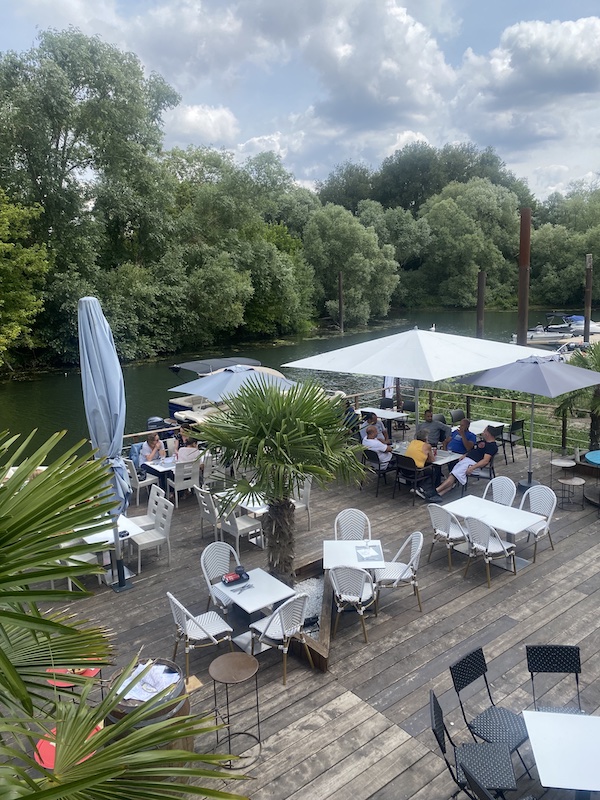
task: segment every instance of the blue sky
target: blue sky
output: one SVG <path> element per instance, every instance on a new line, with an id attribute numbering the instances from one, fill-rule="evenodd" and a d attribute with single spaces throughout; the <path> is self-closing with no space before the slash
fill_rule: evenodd
<path id="1" fill-rule="evenodd" d="M 596 181 L 600 163 L 600 8 L 591 0 L 500 0 L 287 0 L 18 0 L 0 0 L 3 23 L 0 30 L 0 50 L 27 50 L 41 29 L 73 26 L 137 54 L 148 70 L 158 70 L 183 96 L 180 106 L 165 116 L 165 146 L 208 145 L 227 148 L 243 159 L 263 150 L 275 150 L 299 182 L 310 187 L 346 159 L 376 166 L 396 149 L 416 140 L 440 147 L 447 143 L 472 142 L 480 148 L 492 146 L 515 174 L 525 179 L 540 200 L 555 190 L 566 191 L 573 180 Z"/>

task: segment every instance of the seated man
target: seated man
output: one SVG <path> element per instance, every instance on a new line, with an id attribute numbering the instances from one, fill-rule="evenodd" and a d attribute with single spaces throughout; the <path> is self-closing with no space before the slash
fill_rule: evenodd
<path id="1" fill-rule="evenodd" d="M 390 440 L 387 434 L 386 428 L 382 421 L 378 419 L 377 415 L 373 412 L 367 412 L 364 422 L 360 425 L 360 432 L 363 439 L 366 437 L 366 431 L 369 426 L 374 426 L 377 431 L 377 438 L 381 441 L 387 444 L 390 444 Z"/>
<path id="2" fill-rule="evenodd" d="M 438 488 L 437 492 L 428 497 L 429 502 L 441 502 L 442 496 L 452 489 L 455 485 L 457 481 L 462 485 L 466 484 L 468 476 L 476 469 L 486 467 L 499 450 L 494 437 L 486 426 L 482 434 L 482 439 L 467 453 L 461 456 L 448 477 Z"/>
<path id="3" fill-rule="evenodd" d="M 387 469 L 392 459 L 392 447 L 379 439 L 378 436 L 378 431 L 375 425 L 369 425 L 366 429 L 366 435 L 363 439 L 363 446 L 368 449 L 377 453 L 381 468 Z"/>
<path id="4" fill-rule="evenodd" d="M 415 437 L 409 444 L 404 454 L 406 457 L 410 458 L 414 461 L 417 468 L 422 469 L 427 465 L 432 465 L 435 457 L 431 446 L 427 440 L 427 429 L 422 429 L 416 433 Z M 432 480 L 429 491 L 431 493 L 437 482 L 436 477 L 439 479 L 440 469 L 432 466 L 428 471 L 432 476 Z M 425 499 L 426 496 L 425 492 L 417 488 L 417 494 Z"/>
<path id="5" fill-rule="evenodd" d="M 431 408 L 424 411 L 424 421 L 418 424 L 416 429 L 417 431 L 424 430 L 428 430 L 427 440 L 432 447 L 437 447 L 440 442 L 445 440 L 451 434 L 451 427 L 438 420 L 434 420 Z"/>
<path id="6" fill-rule="evenodd" d="M 470 424 L 470 419 L 463 418 L 460 422 L 458 428 L 452 431 L 442 445 L 448 451 L 463 455 L 471 450 L 477 442 L 477 437 L 469 430 Z"/>

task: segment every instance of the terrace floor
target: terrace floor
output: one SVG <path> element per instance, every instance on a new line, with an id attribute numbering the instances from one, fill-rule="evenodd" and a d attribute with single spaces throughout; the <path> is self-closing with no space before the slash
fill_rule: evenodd
<path id="1" fill-rule="evenodd" d="M 518 712 L 531 705 L 531 687 L 525 659 L 525 644 L 554 642 L 580 645 L 582 657 L 582 704 L 587 713 L 597 713 L 600 704 L 600 525 L 596 507 L 556 512 L 552 529 L 555 551 L 545 539 L 538 547 L 537 562 L 515 575 L 492 567 L 492 588 L 487 589 L 484 565 L 478 561 L 463 579 L 464 556 L 455 554 L 453 572 L 448 571 L 445 547 L 438 545 L 429 564 L 427 558 L 432 533 L 425 503 L 403 489 L 392 501 L 392 486 L 383 486 L 375 499 L 375 484 L 368 478 L 363 489 L 336 484 L 325 490 L 312 490 L 312 530 L 308 532 L 304 512 L 297 519 L 297 564 L 321 557 L 321 540 L 332 537 L 333 519 L 341 509 L 354 506 L 370 515 L 374 538 L 381 539 L 389 559 L 409 532 L 419 529 L 426 536 L 419 577 L 423 608 L 420 614 L 410 587 L 382 594 L 379 616 L 367 615 L 369 644 L 365 644 L 356 614 L 344 614 L 331 647 L 329 672 L 311 671 L 304 662 L 289 656 L 287 687 L 282 686 L 281 653 L 272 650 L 260 655 L 259 690 L 263 746 L 261 759 L 246 771 L 250 781 L 230 781 L 217 787 L 258 800 L 277 800 L 323 798 L 330 800 L 399 799 L 438 800 L 449 797 L 455 790 L 429 728 L 428 693 L 434 688 L 458 742 L 469 741 L 451 682 L 448 666 L 475 647 L 483 646 L 495 700 Z M 196 500 L 190 496 L 173 515 L 171 568 L 151 551 L 143 552 L 143 572 L 133 579 L 134 589 L 118 595 L 91 577 L 85 580 L 95 596 L 75 601 L 70 608 L 81 616 L 109 626 L 114 631 L 117 667 L 126 663 L 141 647 L 145 657 L 172 657 L 174 626 L 165 593 L 171 591 L 196 614 L 206 609 L 207 592 L 200 568 L 200 552 L 209 539 L 201 540 Z M 211 708 L 213 688 L 206 668 L 218 652 L 213 648 L 191 653 L 191 669 L 201 684 L 191 695 L 193 710 L 201 713 Z M 515 757 L 519 791 L 508 798 L 543 794 L 534 768 L 530 781 Z M 505 466 L 497 456 L 497 472 L 518 480 L 527 474 L 523 448 L 516 448 L 517 462 Z M 242 542 L 242 563 L 248 568 L 266 565 L 264 551 Z M 549 483 L 549 452 L 534 451 L 534 477 Z M 572 699 L 575 687 L 571 677 L 554 687 L 562 704 Z M 248 693 L 236 701 L 242 727 L 254 697 Z M 573 794 L 551 789 L 544 798 L 556 800 Z M 485 705 L 482 692 L 469 700 L 471 708 Z M 482 495 L 486 481 L 471 483 L 471 492 Z M 534 762 L 528 743 L 522 750 L 528 766 Z M 533 548 L 520 543 L 517 553 L 532 556 Z M 214 746 L 208 739 L 197 742 L 197 749 Z M 455 489 L 447 499 L 460 496 Z M 181 647 L 177 661 L 183 666 Z"/>

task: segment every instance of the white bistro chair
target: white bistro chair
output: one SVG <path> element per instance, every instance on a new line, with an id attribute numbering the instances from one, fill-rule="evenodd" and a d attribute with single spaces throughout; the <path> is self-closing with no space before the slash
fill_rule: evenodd
<path id="1" fill-rule="evenodd" d="M 136 494 L 136 505 L 139 505 L 140 499 L 140 488 L 146 488 L 159 483 L 158 477 L 154 475 L 148 475 L 143 478 L 139 477 L 132 460 L 125 458 L 124 461 L 128 471 L 131 487 Z"/>
<path id="2" fill-rule="evenodd" d="M 479 556 L 483 556 L 486 567 L 487 586 L 491 588 L 489 563 L 493 560 L 501 558 L 506 559 L 512 559 L 513 571 L 516 575 L 515 545 L 503 540 L 493 527 L 482 521 L 468 516 L 465 520 L 467 538 L 469 545 L 469 557 L 464 574 L 466 576 L 470 566 L 471 560 Z"/>
<path id="3" fill-rule="evenodd" d="M 283 654 L 283 685 L 286 685 L 287 675 L 287 654 L 291 640 L 295 638 L 302 642 L 307 658 L 312 670 L 314 666 L 303 628 L 308 597 L 306 594 L 298 594 L 282 604 L 270 615 L 251 624 L 250 628 L 252 635 L 252 654 L 254 654 L 254 642 L 281 650 Z"/>
<path id="4" fill-rule="evenodd" d="M 466 541 L 466 536 L 465 532 L 457 518 L 444 507 L 436 504 L 428 504 L 427 507 L 434 533 L 429 554 L 428 561 L 429 562 L 433 551 L 434 545 L 438 542 L 444 542 L 446 546 L 448 554 L 448 567 L 450 572 L 452 569 L 452 551 L 455 546 Z"/>
<path id="5" fill-rule="evenodd" d="M 209 490 L 194 486 L 193 490 L 198 501 L 200 512 L 201 538 L 204 538 L 203 534 L 204 524 L 208 524 L 214 531 L 214 538 L 216 542 L 219 538 L 220 522 L 220 514 L 213 497 Z"/>
<path id="6" fill-rule="evenodd" d="M 172 660 L 175 661 L 179 643 L 183 638 L 185 646 L 186 680 L 189 679 L 189 652 L 196 648 L 217 645 L 224 641 L 228 641 L 231 650 L 233 651 L 232 638 L 233 629 L 215 612 L 211 611 L 195 616 L 190 613 L 171 593 L 166 592 L 176 626 L 175 643 Z"/>
<path id="7" fill-rule="evenodd" d="M 293 503 L 296 511 L 306 511 L 308 520 L 308 530 L 311 531 L 311 519 L 310 500 L 312 481 L 312 476 L 307 477 L 302 486 L 297 489 L 292 498 Z"/>
<path id="8" fill-rule="evenodd" d="M 137 572 L 141 574 L 141 557 L 142 551 L 147 549 L 156 548 L 158 555 L 162 545 L 166 545 L 168 556 L 168 561 L 169 567 L 171 561 L 170 530 L 172 518 L 174 509 L 174 505 L 165 498 L 159 498 L 157 505 L 155 523 L 153 528 L 145 530 L 141 533 L 137 534 L 129 539 L 131 545 L 138 550 Z"/>
<path id="9" fill-rule="evenodd" d="M 487 499 L 506 506 L 512 506 L 516 493 L 516 486 L 513 480 L 505 476 L 497 476 L 492 478 L 486 487 L 483 495 L 483 499 Z"/>
<path id="10" fill-rule="evenodd" d="M 176 463 L 174 466 L 174 479 L 167 478 L 167 486 L 174 491 L 175 508 L 178 508 L 179 491 L 190 490 L 195 486 L 199 485 L 200 481 L 200 461 L 198 457 L 196 461 Z"/>
<path id="11" fill-rule="evenodd" d="M 368 643 L 367 633 L 364 618 L 364 611 L 374 605 L 377 616 L 377 590 L 370 573 L 364 569 L 348 566 L 338 566 L 330 569 L 329 574 L 332 583 L 337 612 L 332 638 L 336 635 L 340 615 L 344 610 L 352 608 L 357 611 L 360 617 L 365 643 Z"/>
<path id="12" fill-rule="evenodd" d="M 554 547 L 550 533 L 550 525 L 557 503 L 557 497 L 554 491 L 550 487 L 543 485 L 537 485 L 529 488 L 523 495 L 519 508 L 544 516 L 546 519 L 526 529 L 529 541 L 530 536 L 534 536 L 534 546 L 533 563 L 536 559 L 537 544 L 540 539 L 547 535 L 553 551 Z"/>
<path id="13" fill-rule="evenodd" d="M 240 561 L 237 553 L 230 544 L 220 541 L 216 541 L 207 545 L 201 555 L 201 567 L 207 586 L 209 594 L 207 605 L 207 612 L 211 602 L 220 610 L 226 614 L 233 600 L 219 589 L 223 575 L 233 571 L 236 566 L 240 566 Z"/>
<path id="14" fill-rule="evenodd" d="M 150 488 L 146 514 L 127 518 L 130 520 L 141 528 L 145 530 L 155 527 L 156 519 L 156 512 L 159 499 L 164 499 L 166 495 L 163 489 L 162 490 L 158 484 L 153 484 Z"/>
<path id="15" fill-rule="evenodd" d="M 408 536 L 390 563 L 385 561 L 385 568 L 375 570 L 376 595 L 379 595 L 383 588 L 397 588 L 404 584 L 410 584 L 413 588 L 413 592 L 417 598 L 419 609 L 422 613 L 422 608 L 417 578 L 417 574 L 423 543 L 423 534 L 418 530 Z M 405 550 L 408 557 L 407 561 L 400 560 Z"/>
<path id="16" fill-rule="evenodd" d="M 341 511 L 336 517 L 334 523 L 334 538 L 337 540 L 361 540 L 363 541 L 371 539 L 371 526 L 370 521 L 366 514 L 358 509 L 351 508 Z"/>
<path id="17" fill-rule="evenodd" d="M 264 543 L 261 519 L 245 514 L 236 518 L 234 509 L 222 515 L 220 524 L 221 536 L 223 540 L 223 534 L 227 533 L 234 538 L 236 551 L 239 558 L 239 546 L 240 538 L 244 536 L 248 538 L 248 540 L 264 549 Z"/>

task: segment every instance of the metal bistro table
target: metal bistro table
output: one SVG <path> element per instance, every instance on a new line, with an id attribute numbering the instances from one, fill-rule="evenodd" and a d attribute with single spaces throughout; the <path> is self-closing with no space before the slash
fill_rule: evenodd
<path id="1" fill-rule="evenodd" d="M 465 495 L 464 497 L 444 505 L 444 508 L 455 515 L 463 518 L 470 517 L 476 518 L 505 533 L 508 541 L 514 544 L 517 535 L 533 525 L 546 519 L 541 515 L 501 504 L 471 495 Z M 495 559 L 491 563 L 500 568 L 512 572 L 511 559 Z M 529 560 L 516 556 L 515 559 L 517 571 L 531 564 Z M 469 550 L 468 545 L 457 545 L 453 550 L 468 554 Z"/>

